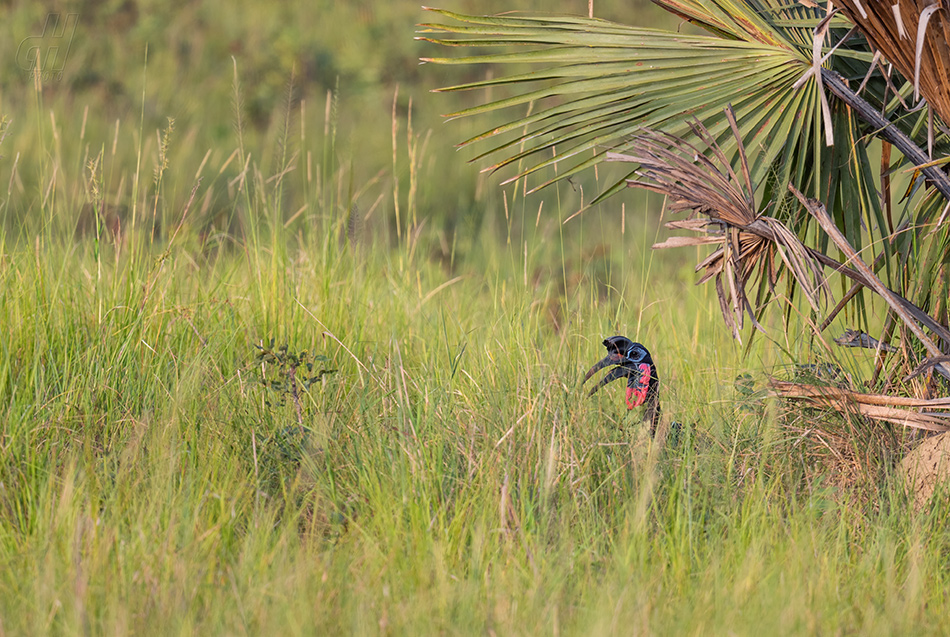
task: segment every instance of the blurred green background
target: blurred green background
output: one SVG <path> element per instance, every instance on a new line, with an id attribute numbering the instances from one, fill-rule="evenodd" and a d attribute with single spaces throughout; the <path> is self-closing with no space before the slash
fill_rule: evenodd
<path id="1" fill-rule="evenodd" d="M 89 162 L 102 152 L 101 177 L 104 203 L 122 212 L 131 206 L 138 159 L 150 175 L 162 161 L 175 168 L 165 175 L 161 193 L 173 211 L 183 208 L 197 176 L 203 177 L 201 215 L 190 222 L 199 228 L 233 227 L 241 212 L 233 181 L 245 168 L 230 154 L 239 146 L 238 127 L 244 132 L 243 145 L 265 180 L 280 172 L 282 158 L 292 157 L 293 170 L 283 182 L 282 216 L 290 218 L 307 204 L 302 221 L 313 215 L 346 214 L 352 203 L 370 216 L 370 226 L 388 235 L 394 222 L 393 180 L 401 181 L 396 200 L 451 237 L 459 227 L 465 237 L 477 236 L 485 215 L 504 215 L 500 177 L 479 176 L 480 164 L 468 165 L 475 150 L 456 152 L 453 145 L 493 125 L 491 120 L 442 122 L 441 115 L 485 98 L 482 94 L 432 94 L 430 89 L 467 81 L 494 68 L 420 65 L 419 57 L 453 53 L 441 47 L 413 39 L 417 24 L 435 17 L 411 2 L 278 2 L 265 5 L 249 2 L 135 2 L 127 0 L 63 4 L 54 11 L 79 16 L 62 71 L 38 85 L 22 67 L 24 39 L 42 34 L 50 9 L 37 3 L 4 2 L 2 8 L 6 36 L 0 43 L 0 57 L 11 62 L 0 67 L 0 113 L 9 119 L 0 167 L 3 220 L 6 230 L 33 233 L 44 227 L 67 233 L 89 224 L 79 219 L 83 206 L 91 202 Z M 675 20 L 646 1 L 620 2 L 613 0 L 594 2 L 595 16 L 638 24 L 677 28 Z M 495 12 L 513 9 L 587 14 L 587 2 L 447 2 L 445 8 L 466 12 Z M 562 208 L 577 208 L 581 186 L 588 194 L 596 190 L 592 173 L 563 195 Z M 318 210 L 314 199 L 325 196 L 331 179 L 343 180 L 335 210 Z M 158 155 L 169 118 L 175 121 L 163 161 Z M 54 200 L 76 215 L 52 214 Z M 47 48 L 58 43 L 48 36 L 35 42 Z M 417 185 L 410 203 L 409 174 Z M 144 208 L 147 191 L 137 190 Z"/>

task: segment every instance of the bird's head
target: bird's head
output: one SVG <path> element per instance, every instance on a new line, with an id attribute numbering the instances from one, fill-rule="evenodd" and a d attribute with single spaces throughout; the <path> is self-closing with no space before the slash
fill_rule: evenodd
<path id="1" fill-rule="evenodd" d="M 658 377 L 650 352 L 641 344 L 622 336 L 613 336 L 602 341 L 608 353 L 605 357 L 591 367 L 584 378 L 584 383 L 598 371 L 612 365 L 617 366 L 604 375 L 591 390 L 589 395 L 593 395 L 603 386 L 619 378 L 627 378 L 626 404 L 629 410 L 641 405 L 646 401 L 649 392 L 656 392 Z"/>

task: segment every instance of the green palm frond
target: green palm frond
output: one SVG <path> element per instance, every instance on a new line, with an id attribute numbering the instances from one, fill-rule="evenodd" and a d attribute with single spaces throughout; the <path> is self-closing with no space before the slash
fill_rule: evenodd
<path id="1" fill-rule="evenodd" d="M 516 46 L 503 53 L 423 59 L 437 64 L 524 63 L 540 66 L 538 70 L 448 87 L 443 92 L 505 87 L 515 94 L 450 114 L 450 118 L 480 115 L 505 109 L 524 109 L 512 112 L 508 123 L 488 130 L 460 144 L 488 146 L 474 160 L 492 158 L 485 171 L 517 166 L 508 183 L 562 163 L 557 175 L 540 178 L 534 191 L 605 161 L 607 151 L 624 153 L 641 127 L 656 128 L 677 136 L 688 132 L 688 121 L 701 120 L 728 155 L 735 157 L 736 146 L 722 110 L 732 104 L 745 146 L 749 149 L 752 183 L 762 184 L 772 171 L 778 184 L 794 178 L 798 184 L 820 158 L 823 141 L 820 88 L 813 79 L 796 89 L 794 85 L 812 65 L 810 43 L 806 35 L 824 13 L 784 1 L 745 3 L 698 1 L 692 2 L 661 2 L 665 7 L 717 34 L 712 36 L 696 36 L 621 25 L 597 19 L 566 17 L 478 17 L 431 9 L 454 23 L 421 25 L 422 39 L 448 46 Z M 624 188 L 625 178 L 611 184 L 595 202 Z M 853 137 L 854 131 L 842 131 L 842 139 Z"/>

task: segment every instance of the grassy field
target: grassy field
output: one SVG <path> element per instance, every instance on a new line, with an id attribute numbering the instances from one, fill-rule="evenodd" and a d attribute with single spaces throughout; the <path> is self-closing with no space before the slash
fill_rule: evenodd
<path id="1" fill-rule="evenodd" d="M 479 124 L 436 124 L 451 102 L 424 89 L 453 80 L 446 69 L 417 68 L 412 24 L 425 18 L 414 4 L 282 5 L 273 13 L 211 2 L 185 4 L 164 22 L 129 2 L 83 12 L 62 78 L 36 84 L 15 67 L 0 78 L 0 114 L 7 117 L 0 148 L 0 634 L 751 634 L 914 634 L 947 632 L 950 538 L 946 506 L 914 514 L 886 468 L 843 480 L 810 454 L 777 405 L 736 389 L 736 376 L 749 373 L 755 381 L 813 356 L 802 330 L 774 314 L 747 356 L 723 326 L 713 289 L 693 286 L 696 251 L 650 251 L 661 230 L 661 202 L 638 195 L 621 198 L 563 224 L 597 185 L 598 175 L 530 197 L 481 175 L 450 147 Z M 665 417 L 685 423 L 685 437 L 675 448 L 655 446 L 614 386 L 589 399 L 578 383 L 584 371 L 604 354 L 599 341 L 619 332 L 648 345 L 659 366 Z M 42 30 L 45 9 L 13 3 L 1 54 L 13 59 L 19 39 Z M 623 19 L 620 3 L 602 7 Z"/>

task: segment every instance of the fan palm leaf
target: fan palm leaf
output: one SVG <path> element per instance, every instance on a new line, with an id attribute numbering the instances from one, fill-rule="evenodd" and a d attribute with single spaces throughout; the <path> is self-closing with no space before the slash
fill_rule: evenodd
<path id="1" fill-rule="evenodd" d="M 696 36 L 628 26 L 590 18 L 555 17 L 480 17 L 430 9 L 455 23 L 421 25 L 421 38 L 452 47 L 517 46 L 513 51 L 461 57 L 423 58 L 428 62 L 444 64 L 529 63 L 541 66 L 538 70 L 448 87 L 442 91 L 459 91 L 505 86 L 516 93 L 450 114 L 449 118 L 471 116 L 517 107 L 530 110 L 461 143 L 488 145 L 474 160 L 496 157 L 484 170 L 518 166 L 510 182 L 566 161 L 569 167 L 539 181 L 534 190 L 573 175 L 605 160 L 607 151 L 624 153 L 640 127 L 658 128 L 677 136 L 689 132 L 688 121 L 700 119 L 730 157 L 735 157 L 736 145 L 722 111 L 727 104 L 733 107 L 745 146 L 749 149 L 752 183 L 761 184 L 774 171 L 779 185 L 791 178 L 800 184 L 813 168 L 820 169 L 824 136 L 821 89 L 814 77 L 799 88 L 794 85 L 812 66 L 811 40 L 807 35 L 823 12 L 776 0 L 748 4 L 709 0 L 701 2 L 663 2 L 664 6 L 714 32 L 713 36 Z M 598 201 L 624 188 L 625 179 L 618 179 L 599 195 Z M 839 130 L 843 140 L 854 136 L 854 131 Z M 816 182 L 811 189 L 816 195 L 822 187 Z"/>

